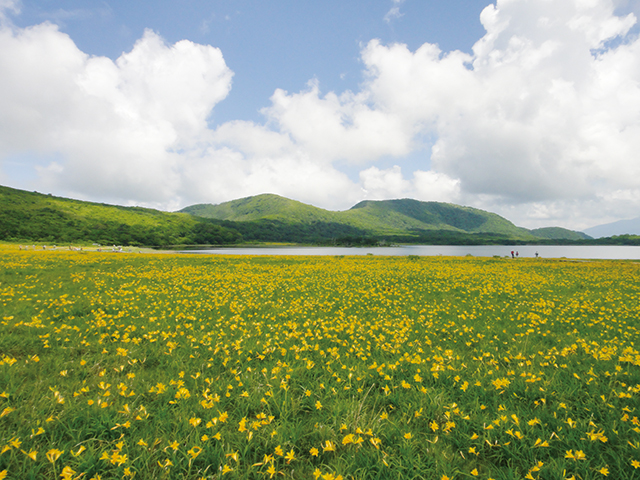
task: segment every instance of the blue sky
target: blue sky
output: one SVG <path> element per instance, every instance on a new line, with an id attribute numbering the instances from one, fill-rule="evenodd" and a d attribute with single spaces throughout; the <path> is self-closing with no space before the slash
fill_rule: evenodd
<path id="1" fill-rule="evenodd" d="M 58 1 L 0 0 L 0 184 L 77 198 L 173 210 L 195 203 L 217 203 L 269 191 L 328 209 L 345 209 L 363 199 L 412 198 L 458 203 L 491 210 L 526 228 L 555 225 L 578 229 L 639 215 L 640 207 L 640 88 L 639 0 L 478 0 L 274 1 Z"/>
<path id="2" fill-rule="evenodd" d="M 394 5 L 388 1 L 276 1 L 270 2 L 248 1 L 158 1 L 150 2 L 77 0 L 73 1 L 22 1 L 20 15 L 12 17 L 15 24 L 24 27 L 48 21 L 55 24 L 72 38 L 80 50 L 92 55 L 106 56 L 114 60 L 131 49 L 147 28 L 155 31 L 171 44 L 184 39 L 221 48 L 228 67 L 234 72 L 233 89 L 227 98 L 216 107 L 212 120 L 216 123 L 237 119 L 260 121 L 259 110 L 268 105 L 268 99 L 276 88 L 298 92 L 311 78 L 317 78 L 323 91 L 356 90 L 362 79 L 361 46 L 376 37 L 385 43 L 404 42 L 413 50 L 426 42 L 436 43 L 445 51 L 460 49 L 470 53 L 473 45 L 485 32 L 478 17 L 489 0 L 454 0 L 402 2 L 399 6 L 399 15 L 385 18 Z"/>

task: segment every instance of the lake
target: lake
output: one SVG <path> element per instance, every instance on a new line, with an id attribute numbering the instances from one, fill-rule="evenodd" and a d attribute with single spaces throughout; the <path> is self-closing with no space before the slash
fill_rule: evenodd
<path id="1" fill-rule="evenodd" d="M 547 245 L 531 246 L 503 246 L 497 245 L 451 246 L 429 245 L 411 245 L 409 246 L 379 247 L 231 247 L 181 251 L 185 253 L 231 255 L 292 255 L 303 256 L 332 255 L 330 256 L 351 255 L 406 256 L 410 255 L 425 256 L 468 256 L 488 257 L 499 256 L 504 257 L 511 256 L 511 251 L 518 252 L 520 258 L 533 258 L 537 251 L 541 258 L 605 259 L 640 259 L 640 246 L 551 246 Z"/>

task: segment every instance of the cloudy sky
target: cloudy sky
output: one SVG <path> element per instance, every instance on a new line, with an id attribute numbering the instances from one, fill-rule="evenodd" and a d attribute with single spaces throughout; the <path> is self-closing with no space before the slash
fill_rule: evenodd
<path id="1" fill-rule="evenodd" d="M 557 226 L 579 229 L 640 215 L 640 0 L 441 0 L 195 0 L 175 1 L 43 0 L 0 0 L 0 184 L 80 199 L 175 210 L 194 203 L 215 203 L 270 192 L 328 209 L 343 210 L 364 199 L 411 198 L 459 203 L 497 212 L 522 227 Z"/>

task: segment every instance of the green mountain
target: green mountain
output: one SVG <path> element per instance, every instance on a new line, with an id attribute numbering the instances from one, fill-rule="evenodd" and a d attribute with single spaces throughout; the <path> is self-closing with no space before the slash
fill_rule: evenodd
<path id="1" fill-rule="evenodd" d="M 215 205 L 209 204 L 200 204 L 189 206 L 179 211 L 201 217 L 240 222 L 256 221 L 266 219 L 273 220 L 281 220 L 293 223 L 310 223 L 316 221 L 334 221 L 339 217 L 338 212 L 332 212 L 273 194 L 263 194 L 255 196 L 248 197 Z"/>
<path id="2" fill-rule="evenodd" d="M 105 245 L 140 245 L 155 246 L 185 244 L 228 244 L 238 242 L 241 238 L 240 233 L 235 230 L 220 226 L 217 222 L 183 213 L 169 213 L 147 208 L 114 206 L 68 199 L 0 186 L 0 240 L 9 241 L 34 241 L 58 244 L 77 242 L 99 243 Z"/>
<path id="3" fill-rule="evenodd" d="M 502 217 L 479 209 L 438 202 L 425 202 L 409 199 L 377 201 L 363 201 L 346 211 L 329 211 L 271 194 L 264 194 L 214 205 L 210 204 L 201 204 L 183 208 L 181 212 L 203 217 L 235 223 L 234 227 L 239 229 L 247 239 L 252 237 L 249 225 L 263 229 L 268 226 L 275 228 L 293 227 L 299 235 L 311 229 L 325 237 L 330 233 L 335 237 L 346 236 L 382 237 L 394 241 L 418 241 L 423 238 L 429 241 L 440 238 L 449 241 L 453 238 L 465 238 L 471 236 L 483 244 L 489 236 L 504 240 L 532 241 L 537 239 L 528 230 L 516 226 Z M 239 224 L 246 224 L 244 228 Z"/>
<path id="4" fill-rule="evenodd" d="M 552 239 L 575 240 L 585 240 L 593 238 L 584 233 L 570 230 L 559 227 L 546 227 L 530 230 L 530 232 L 535 236 L 544 239 Z"/>
<path id="5" fill-rule="evenodd" d="M 499 215 L 473 208 L 438 202 L 425 202 L 409 199 L 361 202 L 347 211 L 329 211 L 276 195 L 267 194 L 244 198 L 216 205 L 207 204 L 193 205 L 173 214 L 147 208 L 118 206 L 74 200 L 0 186 L 0 240 L 22 242 L 43 242 L 51 244 L 80 243 L 157 246 L 180 245 L 219 245 L 243 242 L 274 242 L 361 245 L 385 243 L 460 244 L 490 244 L 584 242 L 589 238 L 584 234 L 556 227 L 530 231 L 516 226 Z"/>

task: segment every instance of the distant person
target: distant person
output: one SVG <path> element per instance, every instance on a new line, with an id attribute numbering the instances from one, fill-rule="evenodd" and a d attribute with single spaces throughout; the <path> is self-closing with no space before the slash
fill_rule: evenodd
<path id="1" fill-rule="evenodd" d="M 518 251 L 517 250 L 515 254 L 517 258 L 519 255 Z"/>
<path id="2" fill-rule="evenodd" d="M 539 254 L 536 250 L 535 255 L 535 257 L 538 258 Z"/>
<path id="3" fill-rule="evenodd" d="M 514 251 L 511 251 L 511 254 L 512 258 L 516 258 L 514 256 Z"/>

